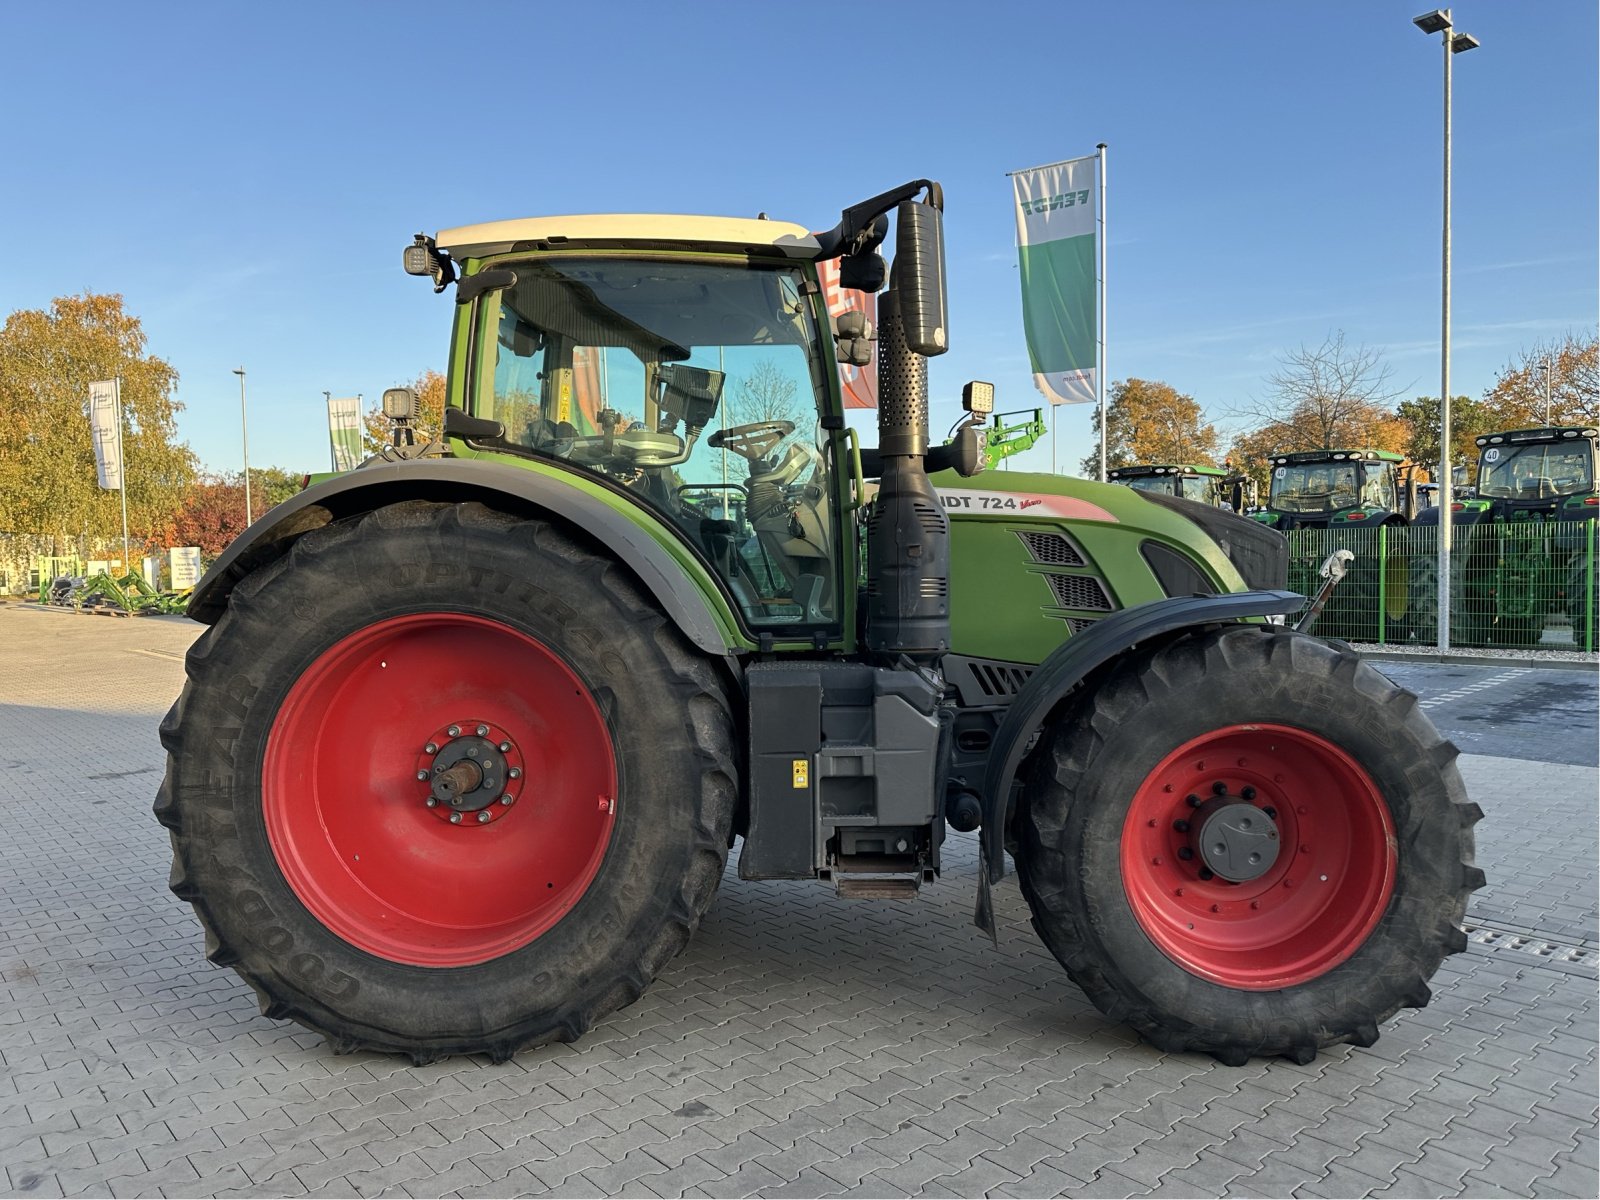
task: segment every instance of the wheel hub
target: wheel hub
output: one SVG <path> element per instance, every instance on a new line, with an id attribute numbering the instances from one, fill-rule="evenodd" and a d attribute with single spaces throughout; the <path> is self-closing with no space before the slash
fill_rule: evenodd
<path id="1" fill-rule="evenodd" d="M 1249 882 L 1266 874 L 1277 860 L 1280 843 L 1276 821 L 1262 809 L 1247 801 L 1229 796 L 1213 800 L 1197 811 L 1190 825 L 1196 831 L 1194 841 L 1201 863 L 1219 878 L 1235 883 Z"/>
<path id="2" fill-rule="evenodd" d="M 518 799 L 524 780 L 522 753 L 505 731 L 489 723 L 464 719 L 439 729 L 426 743 L 417 761 L 416 778 L 423 785 L 422 802 L 437 818 L 457 826 L 482 826 L 504 818 Z"/>

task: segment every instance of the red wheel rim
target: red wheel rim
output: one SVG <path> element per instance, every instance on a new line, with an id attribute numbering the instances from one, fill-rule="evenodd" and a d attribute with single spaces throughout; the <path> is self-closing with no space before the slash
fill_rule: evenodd
<path id="1" fill-rule="evenodd" d="M 1352 956 L 1376 926 L 1393 895 L 1398 849 L 1388 807 L 1371 777 L 1340 747 L 1308 731 L 1279 725 L 1235 725 L 1195 738 L 1168 755 L 1146 778 L 1133 797 L 1124 826 L 1120 861 L 1125 892 L 1139 926 L 1166 955 L 1195 975 L 1236 989 L 1273 991 L 1319 977 Z M 1254 804 L 1276 825 L 1277 858 L 1257 878 L 1235 883 L 1210 873 L 1192 831 L 1181 827 L 1199 812 L 1190 800 Z"/>
<path id="2" fill-rule="evenodd" d="M 319 656 L 292 686 L 268 735 L 262 782 L 265 829 L 278 864 L 294 893 L 327 929 L 364 951 L 392 961 L 421 966 L 460 966 L 486 961 L 526 945 L 554 926 L 581 898 L 596 875 L 610 841 L 615 819 L 616 767 L 610 734 L 592 695 L 563 660 L 537 640 L 498 622 L 462 614 L 428 613 L 385 619 L 346 637 Z M 455 727 L 470 740 L 479 728 L 510 745 L 498 769 L 516 768 L 498 796 L 454 825 L 429 806 L 431 782 L 418 779 L 430 740 Z"/>

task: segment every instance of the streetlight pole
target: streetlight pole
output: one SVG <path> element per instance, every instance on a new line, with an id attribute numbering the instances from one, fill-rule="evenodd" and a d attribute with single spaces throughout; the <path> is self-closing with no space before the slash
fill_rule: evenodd
<path id="1" fill-rule="evenodd" d="M 248 440 L 246 400 L 245 369 L 241 367 L 232 371 L 240 378 L 242 446 L 243 452 L 245 494 L 247 525 L 253 523 L 250 478 L 248 458 Z"/>
<path id="2" fill-rule="evenodd" d="M 1441 33 L 1444 54 L 1442 276 L 1441 359 L 1441 469 L 1439 486 L 1438 615 L 1437 646 L 1442 651 L 1450 648 L 1451 548 L 1453 521 L 1453 483 L 1451 471 L 1451 401 L 1449 377 L 1450 352 L 1451 176 L 1452 63 L 1455 54 L 1477 47 L 1480 43 L 1472 35 L 1454 33 L 1449 9 L 1442 9 L 1414 18 L 1414 24 L 1426 34 Z"/>

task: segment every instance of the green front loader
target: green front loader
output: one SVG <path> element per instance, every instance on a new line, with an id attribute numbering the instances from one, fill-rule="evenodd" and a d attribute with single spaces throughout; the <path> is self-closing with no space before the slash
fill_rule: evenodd
<path id="1" fill-rule="evenodd" d="M 1410 697 L 1340 647 L 1287 624 L 1304 600 L 1285 589 L 1286 546 L 1279 532 L 1182 498 L 1045 475 L 986 473 L 978 426 L 993 389 L 968 387 L 969 418 L 947 446 L 929 443 L 927 360 L 948 348 L 941 188 L 921 179 L 849 208 L 828 233 L 767 219 L 617 215 L 510 220 L 417 236 L 404 263 L 453 294 L 448 399 L 441 437 L 426 446 L 405 436 L 357 470 L 318 483 L 259 519 L 201 580 L 188 612 L 210 626 L 189 655 L 187 687 L 161 728 L 170 763 L 155 809 L 174 842 L 173 890 L 196 907 L 212 960 L 235 967 L 274 1016 L 297 1019 L 345 1048 L 501 1057 L 552 1039 L 572 1039 L 637 997 L 694 933 L 735 851 L 742 880 L 810 880 L 848 900 L 908 902 L 941 879 L 947 837 L 979 833 L 975 925 L 999 937 L 992 895 L 1012 863 L 1042 939 L 1098 1006 L 1164 1048 L 1203 1051 L 1230 1063 L 1375 1039 L 1380 1022 L 1428 999 L 1427 979 L 1457 949 L 1467 895 L 1482 882 L 1456 756 Z M 881 377 L 874 446 L 845 424 L 838 363 L 863 361 L 875 340 Z M 878 295 L 879 328 L 827 314 L 817 268 L 836 259 L 843 287 Z M 397 391 L 385 405 L 403 423 L 410 399 Z"/>

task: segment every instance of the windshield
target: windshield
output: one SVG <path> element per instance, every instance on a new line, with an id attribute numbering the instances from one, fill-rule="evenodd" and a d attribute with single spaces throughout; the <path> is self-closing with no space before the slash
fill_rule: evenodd
<path id="1" fill-rule="evenodd" d="M 1478 494 L 1485 497 L 1522 499 L 1545 499 L 1588 492 L 1593 484 L 1592 448 L 1585 439 L 1567 442 L 1484 448 L 1481 459 L 1478 482 Z"/>
<path id="2" fill-rule="evenodd" d="M 473 415 L 502 422 L 507 446 L 557 459 L 604 478 L 670 518 L 715 566 L 751 623 L 766 626 L 829 623 L 837 616 L 834 524 L 827 443 L 816 422 L 827 393 L 813 305 L 799 269 L 599 257 L 513 263 L 517 283 L 486 298 Z"/>
<path id="3" fill-rule="evenodd" d="M 1356 506 L 1359 497 L 1358 470 L 1356 464 L 1328 462 L 1278 466 L 1273 469 L 1269 506 L 1288 512 L 1305 512 L 1328 511 Z"/>
<path id="4" fill-rule="evenodd" d="M 1129 478 L 1124 481 L 1131 487 L 1136 490 L 1167 495 L 1175 495 L 1176 477 L 1171 475 L 1145 475 Z"/>

